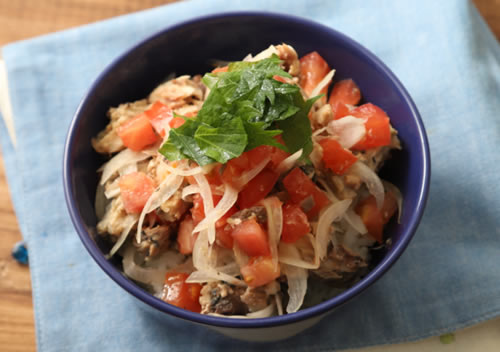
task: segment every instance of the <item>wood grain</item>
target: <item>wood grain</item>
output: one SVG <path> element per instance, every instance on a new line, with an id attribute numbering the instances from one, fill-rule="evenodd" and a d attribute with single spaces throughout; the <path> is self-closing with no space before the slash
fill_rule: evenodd
<path id="1" fill-rule="evenodd" d="M 0 0 L 0 46 L 15 41 L 92 22 L 127 13 L 149 8 L 176 1 L 147 0 L 70 0 L 66 1 L 58 0 L 21 0 Z M 0 155 L 0 350 L 5 352 L 24 351 L 32 351 L 36 350 L 30 279 L 28 267 L 22 266 L 13 260 L 10 253 L 13 246 L 17 241 L 21 240 L 21 236 L 11 202 L 2 161 Z M 500 40 L 500 0 L 475 0 L 476 5 L 496 35 Z"/>

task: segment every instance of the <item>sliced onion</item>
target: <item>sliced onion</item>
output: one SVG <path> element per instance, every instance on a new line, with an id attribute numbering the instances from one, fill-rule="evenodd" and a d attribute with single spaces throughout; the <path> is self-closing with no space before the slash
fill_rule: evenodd
<path id="1" fill-rule="evenodd" d="M 309 158 L 315 167 L 319 169 L 322 166 L 323 150 L 320 144 L 315 142 L 313 139 L 313 149 L 309 156 Z"/>
<path id="2" fill-rule="evenodd" d="M 387 181 L 382 180 L 382 182 L 386 190 L 394 195 L 396 199 L 398 208 L 398 215 L 397 222 L 400 223 L 402 213 L 403 197 L 399 189 L 393 184 Z"/>
<path id="3" fill-rule="evenodd" d="M 193 264 L 196 269 L 201 271 L 202 270 L 207 270 L 214 267 L 213 262 L 211 259 L 212 257 L 210 254 L 210 247 L 208 241 L 208 231 L 205 230 L 200 232 L 194 244 L 192 256 L 193 260 Z"/>
<path id="4" fill-rule="evenodd" d="M 355 213 L 353 209 L 348 209 L 344 215 L 344 219 L 359 233 L 361 234 L 365 234 L 367 233 L 367 229 L 361 218 L 358 214 Z"/>
<path id="5" fill-rule="evenodd" d="M 112 257 L 120 248 L 123 244 L 127 238 L 132 228 L 136 223 L 138 219 L 137 215 L 136 215 L 128 214 L 123 221 L 124 228 L 122 232 L 117 240 L 106 257 L 108 259 Z"/>
<path id="6" fill-rule="evenodd" d="M 279 54 L 275 46 L 274 45 L 270 45 L 269 47 L 256 55 L 256 56 L 248 58 L 249 59 L 245 61 L 248 61 L 253 62 L 262 60 L 270 57 L 274 54 L 278 55 L 279 57 Z"/>
<path id="7" fill-rule="evenodd" d="M 177 191 L 184 181 L 184 177 L 171 174 L 166 177 L 162 182 L 155 190 L 149 198 L 146 203 L 140 215 L 138 225 L 137 227 L 136 240 L 139 244 L 141 241 L 141 236 L 142 226 L 145 216 L 150 212 L 154 210 L 163 204 L 167 200 Z"/>
<path id="8" fill-rule="evenodd" d="M 269 162 L 270 161 L 270 157 L 264 159 L 253 168 L 244 173 L 238 178 L 235 180 L 233 180 L 234 184 L 238 186 L 240 188 L 247 184 L 249 182 L 263 170 Z"/>
<path id="9" fill-rule="evenodd" d="M 280 263 L 281 263 L 306 269 L 316 269 L 320 267 L 320 262 L 318 252 L 316 246 L 316 240 L 311 234 L 307 234 L 307 235 L 300 239 L 296 243 L 292 244 L 281 242 L 279 246 L 279 259 Z M 313 251 L 312 260 L 307 261 L 302 257 L 300 249 L 308 250 L 304 248 L 306 242 L 312 248 L 308 249 Z"/>
<path id="10" fill-rule="evenodd" d="M 203 200 L 204 210 L 204 214 L 210 214 L 214 208 L 212 191 L 208 182 L 205 176 L 201 174 L 197 174 L 193 176 L 200 188 L 200 194 Z M 215 242 L 215 222 L 211 224 L 208 224 L 207 228 L 208 232 L 208 240 L 211 245 Z M 192 231 L 195 232 L 197 231 Z"/>
<path id="11" fill-rule="evenodd" d="M 274 315 L 275 309 L 275 305 L 272 301 L 272 303 L 268 305 L 268 306 L 261 310 L 253 312 L 246 314 L 246 317 L 249 318 L 253 318 L 253 319 L 270 317 Z"/>
<path id="12" fill-rule="evenodd" d="M 124 253 L 123 260 L 123 269 L 125 274 L 130 278 L 141 283 L 151 285 L 153 288 L 155 293 L 162 293 L 164 281 L 167 270 L 162 268 L 163 269 L 153 268 L 146 268 L 136 264 L 134 258 L 136 250 L 131 244 Z"/>
<path id="13" fill-rule="evenodd" d="M 307 284 L 308 272 L 306 269 L 294 266 L 286 265 L 286 264 L 281 266 L 281 270 L 287 279 L 288 287 L 289 300 L 286 309 L 287 313 L 293 313 L 298 311 L 302 305 L 304 300 L 305 295 L 307 291 Z"/>
<path id="14" fill-rule="evenodd" d="M 330 227 L 334 221 L 343 216 L 353 200 L 347 199 L 332 204 L 321 213 L 319 217 L 318 222 L 316 233 L 317 249 L 319 254 L 319 258 L 322 259 L 326 256 L 331 233 Z"/>
<path id="15" fill-rule="evenodd" d="M 200 166 L 189 169 L 184 169 L 173 167 L 167 163 L 164 164 L 165 168 L 171 173 L 180 176 L 193 176 L 204 172 L 204 169 Z"/>
<path id="16" fill-rule="evenodd" d="M 186 281 L 188 283 L 202 283 L 211 282 L 224 281 L 232 285 L 243 287 L 247 286 L 244 281 L 236 278 L 235 277 L 213 269 L 209 269 L 203 270 L 196 271 L 190 274 Z"/>
<path id="17" fill-rule="evenodd" d="M 121 176 L 129 174 L 138 171 L 138 168 L 137 163 L 134 163 L 126 165 L 118 170 L 119 175 Z"/>
<path id="18" fill-rule="evenodd" d="M 96 216 L 99 221 L 103 218 L 106 213 L 106 208 L 108 204 L 108 201 L 104 191 L 104 186 L 100 184 L 98 184 L 96 190 L 95 204 L 94 202 Z"/>
<path id="19" fill-rule="evenodd" d="M 234 261 L 230 263 L 223 266 L 217 267 L 215 270 L 222 273 L 232 276 L 236 276 L 240 274 L 240 268 L 236 262 Z"/>
<path id="20" fill-rule="evenodd" d="M 382 207 L 384 200 L 384 187 L 378 175 L 365 164 L 359 160 L 351 166 L 351 172 L 355 174 L 360 177 L 362 181 L 366 184 L 369 192 L 375 197 L 377 206 L 379 209 Z"/>
<path id="21" fill-rule="evenodd" d="M 313 97 L 319 95 L 323 88 L 329 85 L 334 75 L 335 71 L 336 70 L 331 70 L 318 84 L 312 91 L 310 95 L 310 97 Z"/>
<path id="22" fill-rule="evenodd" d="M 349 149 L 361 140 L 365 136 L 366 132 L 365 123 L 364 119 L 355 117 L 349 115 L 336 120 L 332 120 L 327 127 L 328 132 L 336 139 L 343 148 Z"/>
<path id="23" fill-rule="evenodd" d="M 265 199 L 260 202 L 266 209 L 267 221 L 268 232 L 269 246 L 273 263 L 276 269 L 278 265 L 278 244 L 280 241 L 282 230 L 283 224 L 283 220 L 282 203 L 278 198 L 273 196 Z"/>
<path id="24" fill-rule="evenodd" d="M 318 129 L 312 133 L 312 137 L 315 137 L 319 135 L 328 129 L 326 128 L 328 127 L 323 127 L 319 129 Z"/>
<path id="25" fill-rule="evenodd" d="M 348 209 L 344 215 L 344 219 L 354 228 L 359 232 L 363 234 L 367 232 L 366 227 L 359 216 L 352 209 Z M 333 192 L 329 186 L 324 180 L 319 178 L 317 182 L 321 184 L 325 190 L 327 196 L 332 203 L 339 202 L 338 198 L 333 194 Z"/>
<path id="26" fill-rule="evenodd" d="M 277 309 L 278 315 L 283 315 L 283 307 L 281 295 L 276 295 L 278 294 L 274 295 L 276 307 Z"/>
<path id="27" fill-rule="evenodd" d="M 143 151 L 137 152 L 131 150 L 127 148 L 116 155 L 107 162 L 102 168 L 102 174 L 100 182 L 101 186 L 116 172 L 124 167 L 128 165 L 133 164 L 146 159 L 152 156 Z"/>
<path id="28" fill-rule="evenodd" d="M 118 176 L 112 183 L 106 184 L 104 188 L 105 188 L 104 194 L 108 200 L 114 198 L 120 194 L 119 182 L 120 178 Z"/>
<path id="29" fill-rule="evenodd" d="M 235 258 L 236 263 L 240 266 L 238 267 L 242 267 L 248 264 L 249 258 L 249 256 L 236 244 L 238 243 L 234 243 L 233 250 Z"/>
<path id="30" fill-rule="evenodd" d="M 303 150 L 304 149 L 301 149 L 286 158 L 277 166 L 276 171 L 278 174 L 282 174 L 286 172 L 291 169 L 300 158 L 302 156 Z"/>
<path id="31" fill-rule="evenodd" d="M 191 185 L 184 187 L 182 191 L 182 195 L 181 196 L 184 201 L 186 200 L 188 196 L 195 194 L 200 193 L 200 187 L 197 185 Z"/>
<path id="32" fill-rule="evenodd" d="M 226 214 L 229 209 L 236 203 L 238 196 L 238 192 L 229 185 L 225 183 L 225 191 L 223 196 L 214 209 L 211 212 L 207 213 L 206 217 L 201 221 L 198 224 L 194 229 L 193 232 L 198 232 L 207 229 L 213 225 L 215 228 L 215 223 L 222 217 Z"/>
<path id="33" fill-rule="evenodd" d="M 358 256 L 367 262 L 369 255 L 369 251 L 368 246 L 374 245 L 375 240 L 370 236 L 360 234 L 355 230 L 353 228 L 349 228 L 343 235 L 343 239 L 341 244 L 348 253 L 354 256 Z"/>

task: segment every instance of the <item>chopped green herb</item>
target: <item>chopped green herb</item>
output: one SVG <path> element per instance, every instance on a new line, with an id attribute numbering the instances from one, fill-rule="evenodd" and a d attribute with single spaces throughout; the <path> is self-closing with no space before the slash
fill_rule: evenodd
<path id="1" fill-rule="evenodd" d="M 262 145 L 271 145 L 279 147 L 292 153 L 303 148 L 303 154 L 306 158 L 312 150 L 311 129 L 307 115 L 315 99 L 304 100 L 298 86 L 276 81 L 272 76 L 292 77 L 280 68 L 280 60 L 274 54 L 273 57 L 256 62 L 234 62 L 229 65 L 228 71 L 215 74 L 209 73 L 204 76 L 203 82 L 211 91 L 196 118 L 189 119 L 179 128 L 171 129 L 168 139 L 159 150 L 168 160 L 191 159 L 201 165 L 217 162 L 225 163 L 246 151 Z M 284 147 L 273 138 L 281 133 L 286 146 Z"/>

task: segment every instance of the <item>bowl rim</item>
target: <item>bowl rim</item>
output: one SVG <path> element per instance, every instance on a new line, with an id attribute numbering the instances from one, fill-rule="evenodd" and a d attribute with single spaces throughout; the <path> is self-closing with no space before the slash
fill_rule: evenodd
<path id="1" fill-rule="evenodd" d="M 89 254 L 107 275 L 127 292 L 147 305 L 152 307 L 159 311 L 193 322 L 212 326 L 234 328 L 263 328 L 288 324 L 323 315 L 351 300 L 363 292 L 385 273 L 396 261 L 404 251 L 413 237 L 423 215 L 428 196 L 430 181 L 430 154 L 429 145 L 423 122 L 416 106 L 406 89 L 392 71 L 374 54 L 356 41 L 341 32 L 307 18 L 276 12 L 254 11 L 230 11 L 221 13 L 200 16 L 171 25 L 148 36 L 127 49 L 106 66 L 93 82 L 82 99 L 73 117 L 68 130 L 64 148 L 63 165 L 63 182 L 65 199 L 72 222 L 81 240 Z M 127 278 L 110 263 L 99 249 L 84 226 L 73 195 L 71 182 L 73 173 L 70 167 L 72 159 L 73 142 L 81 115 L 92 93 L 113 69 L 123 60 L 135 50 L 166 33 L 185 26 L 203 22 L 233 17 L 251 17 L 283 20 L 301 26 L 307 26 L 315 30 L 325 32 L 335 37 L 346 46 L 355 50 L 357 54 L 361 56 L 391 81 L 397 93 L 410 110 L 417 125 L 417 134 L 422 150 L 421 155 L 423 170 L 422 182 L 418 186 L 417 205 L 414 212 L 408 220 L 406 229 L 402 234 L 401 239 L 387 256 L 361 280 L 347 290 L 336 296 L 314 306 L 294 313 L 266 318 L 246 319 L 225 318 L 199 314 L 173 306 L 155 297 L 135 284 Z"/>

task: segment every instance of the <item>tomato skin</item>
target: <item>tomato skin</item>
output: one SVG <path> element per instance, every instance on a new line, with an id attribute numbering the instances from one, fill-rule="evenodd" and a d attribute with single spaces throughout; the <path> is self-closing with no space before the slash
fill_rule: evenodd
<path id="1" fill-rule="evenodd" d="M 328 103 L 331 105 L 334 118 L 335 119 L 348 115 L 349 111 L 348 105 L 357 105 L 361 98 L 361 93 L 359 88 L 356 84 L 352 79 L 346 79 L 338 82 L 334 85 L 331 93 L 329 99 Z"/>
<path id="2" fill-rule="evenodd" d="M 205 215 L 203 201 L 202 197 L 198 194 L 197 194 L 193 196 L 193 205 L 191 209 L 190 209 L 193 221 L 195 226 L 204 219 Z"/>
<path id="3" fill-rule="evenodd" d="M 273 79 L 283 83 L 287 83 L 286 79 L 284 77 L 276 75 L 275 76 L 274 74 Z"/>
<path id="4" fill-rule="evenodd" d="M 342 103 L 336 103 L 335 107 L 332 107 L 333 120 L 335 120 L 339 119 L 348 115 L 350 115 L 351 108 L 347 105 Z"/>
<path id="5" fill-rule="evenodd" d="M 380 210 L 377 206 L 375 197 L 371 195 L 361 200 L 355 207 L 355 211 L 361 218 L 367 229 L 369 234 L 379 243 L 383 243 L 383 228 L 384 226 L 396 212 L 398 207 L 396 197 L 390 192 L 385 192 L 384 202 Z"/>
<path id="6" fill-rule="evenodd" d="M 172 128 L 177 128 L 181 126 L 185 123 L 185 120 L 181 117 L 174 117 L 170 120 L 169 125 Z"/>
<path id="7" fill-rule="evenodd" d="M 365 126 L 366 130 L 366 134 L 364 138 L 351 148 L 353 150 L 364 150 L 376 147 L 389 145 L 391 141 L 390 123 L 389 118 L 383 110 L 376 106 L 370 103 L 366 103 L 354 109 L 350 113 L 350 115 L 357 117 L 366 119 Z"/>
<path id="8" fill-rule="evenodd" d="M 314 51 L 304 56 L 300 59 L 300 72 L 299 79 L 300 85 L 309 98 L 314 89 L 328 73 L 331 69 L 326 61 L 322 58 L 318 52 Z M 319 92 L 326 95 L 328 89 L 328 85 Z M 326 101 L 325 96 L 321 100 Z"/>
<path id="9" fill-rule="evenodd" d="M 329 138 L 324 138 L 319 143 L 323 150 L 323 154 L 322 159 L 326 167 L 330 169 L 335 173 L 339 175 L 342 175 L 349 170 L 350 167 L 357 161 L 357 157 L 348 150 L 342 147 L 339 142 L 333 139 Z"/>
<path id="10" fill-rule="evenodd" d="M 270 163 L 272 168 L 276 169 L 282 161 L 291 155 L 291 154 L 277 147 L 273 146 L 268 146 L 269 148 L 269 155 L 271 159 Z M 281 135 L 277 135 L 274 139 L 279 143 L 284 146 L 286 145 Z"/>
<path id="11" fill-rule="evenodd" d="M 153 104 L 152 107 L 145 111 L 145 113 L 154 129 L 160 136 L 164 137 L 166 133 L 165 129 L 166 125 L 173 117 L 173 112 L 171 108 L 158 101 Z"/>
<path id="12" fill-rule="evenodd" d="M 315 204 L 314 204 L 313 208 L 306 212 L 308 219 L 313 219 L 318 214 L 321 209 L 330 203 L 328 198 L 323 191 L 319 189 L 309 177 L 302 172 L 300 168 L 294 168 L 283 180 L 283 184 L 289 195 L 291 203 L 299 205 L 308 197 L 312 196 Z"/>
<path id="13" fill-rule="evenodd" d="M 279 174 L 273 171 L 268 169 L 264 169 L 248 183 L 247 183 L 239 193 L 237 203 L 240 209 L 248 208 L 254 205 L 267 196 L 267 194 L 271 191 L 278 180 Z"/>
<path id="14" fill-rule="evenodd" d="M 159 140 L 159 136 L 155 132 L 146 114 L 143 113 L 125 122 L 119 127 L 117 132 L 123 143 L 129 149 L 136 151 L 140 151 L 149 146 L 155 143 Z"/>
<path id="15" fill-rule="evenodd" d="M 211 73 L 227 72 L 228 70 L 228 66 L 224 66 L 222 67 L 218 67 L 212 70 Z"/>
<path id="16" fill-rule="evenodd" d="M 262 257 L 251 257 L 247 265 L 241 267 L 240 271 L 243 276 L 244 280 L 248 286 L 253 288 L 265 285 L 271 282 L 276 279 L 280 276 L 280 269 L 278 264 L 275 268 L 271 258 L 267 256 Z"/>
<path id="17" fill-rule="evenodd" d="M 265 256 L 270 254 L 267 232 L 264 229 L 255 219 L 251 218 L 244 221 L 237 225 L 232 231 L 231 235 L 238 246 L 249 256 Z"/>
<path id="18" fill-rule="evenodd" d="M 192 253 L 196 239 L 198 234 L 194 234 L 192 233 L 195 226 L 194 222 L 192 217 L 188 214 L 183 219 L 179 226 L 177 237 L 177 242 L 180 253 L 186 255 Z"/>
<path id="19" fill-rule="evenodd" d="M 164 288 L 162 295 L 162 300 L 178 307 L 197 313 L 201 312 L 201 306 L 199 302 L 199 299 L 202 286 L 197 283 L 187 283 L 185 282 L 189 274 L 185 273 L 166 273 Z"/>
<path id="20" fill-rule="evenodd" d="M 294 243 L 303 236 L 310 232 L 310 226 L 308 221 L 307 216 L 298 205 L 292 204 L 285 204 L 283 207 L 283 224 L 281 240 L 286 243 Z"/>
<path id="21" fill-rule="evenodd" d="M 155 187 L 154 181 L 142 172 L 135 172 L 121 176 L 119 182 L 120 193 L 126 212 L 130 214 L 136 214 L 141 213 L 144 206 L 151 195 L 154 191 Z"/>
<path id="22" fill-rule="evenodd" d="M 229 249 L 233 249 L 234 244 L 234 240 L 232 236 L 232 226 L 226 223 L 223 226 L 216 228 L 216 243 L 220 246 Z"/>

